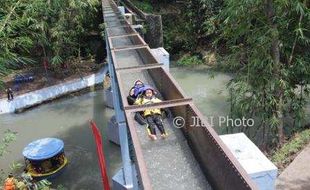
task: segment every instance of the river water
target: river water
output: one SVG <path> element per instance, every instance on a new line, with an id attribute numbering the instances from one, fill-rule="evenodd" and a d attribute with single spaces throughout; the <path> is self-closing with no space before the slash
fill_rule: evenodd
<path id="1" fill-rule="evenodd" d="M 230 112 L 230 104 L 227 100 L 229 93 L 227 89 L 226 90 L 226 85 L 232 77 L 228 74 L 217 72 L 211 72 L 207 69 L 192 69 L 185 67 L 187 68 L 171 68 L 170 71 L 171 73 L 180 85 L 183 90 L 188 97 L 192 97 L 195 104 L 203 114 L 208 122 L 210 123 L 219 134 L 224 133 L 226 129 L 226 122 L 220 121 L 220 117 L 224 119 L 228 117 Z"/>
<path id="2" fill-rule="evenodd" d="M 8 172 L 8 165 L 14 161 L 23 163 L 22 151 L 25 146 L 32 141 L 40 138 L 49 137 L 54 137 L 62 139 L 65 145 L 65 152 L 69 160 L 68 166 L 62 175 L 58 177 L 56 181 L 51 181 L 57 184 L 61 184 L 70 189 L 100 189 L 101 185 L 101 178 L 97 159 L 96 148 L 88 120 L 93 119 L 101 130 L 108 169 L 109 176 L 113 176 L 120 167 L 121 163 L 120 151 L 118 146 L 107 141 L 106 130 L 107 122 L 113 114 L 113 110 L 106 108 L 103 104 L 103 92 L 101 91 L 93 92 L 79 96 L 54 101 L 53 103 L 46 104 L 19 114 L 0 115 L 0 138 L 2 139 L 3 132 L 7 129 L 18 132 L 16 141 L 10 144 L 9 148 L 10 152 L 1 157 L 0 164 L 0 168 Z"/>

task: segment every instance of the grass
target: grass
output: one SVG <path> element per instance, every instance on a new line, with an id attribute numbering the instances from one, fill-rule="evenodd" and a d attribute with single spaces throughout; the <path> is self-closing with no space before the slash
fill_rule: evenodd
<path id="1" fill-rule="evenodd" d="M 271 159 L 274 164 L 277 165 L 280 170 L 281 170 L 288 166 L 294 159 L 297 155 L 310 141 L 310 129 L 307 129 L 303 131 L 295 134 L 294 137 L 292 137 L 290 141 L 285 144 L 279 149 L 274 152 Z"/>
<path id="2" fill-rule="evenodd" d="M 197 55 L 187 55 L 183 56 L 180 60 L 177 61 L 177 65 L 182 66 L 188 66 L 197 65 L 201 65 L 203 64 L 203 60 Z"/>

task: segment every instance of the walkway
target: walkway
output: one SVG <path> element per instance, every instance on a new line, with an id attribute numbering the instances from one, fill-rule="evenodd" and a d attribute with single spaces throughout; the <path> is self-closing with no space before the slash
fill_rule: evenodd
<path id="1" fill-rule="evenodd" d="M 310 157 L 310 144 L 307 145 L 307 146 L 294 160 L 282 173 L 278 178 L 276 182 L 276 189 L 279 190 L 309 190 L 310 188 L 310 163 L 309 165 Z"/>

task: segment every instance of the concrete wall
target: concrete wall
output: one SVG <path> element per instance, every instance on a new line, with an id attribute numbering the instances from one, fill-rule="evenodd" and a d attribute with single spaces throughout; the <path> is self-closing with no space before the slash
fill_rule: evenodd
<path id="1" fill-rule="evenodd" d="M 168 52 L 162 47 L 154 49 L 151 49 L 151 52 L 155 58 L 159 63 L 163 63 L 164 65 L 164 69 L 169 72 L 170 64 L 170 56 Z"/>
<path id="2" fill-rule="evenodd" d="M 162 20 L 161 15 L 159 15 L 147 14 L 145 20 L 147 24 L 147 28 L 145 38 L 146 41 L 151 48 L 154 48 L 163 47 L 163 31 Z"/>
<path id="3" fill-rule="evenodd" d="M 252 179 L 257 185 L 260 190 L 275 190 L 275 182 L 277 175 L 278 169 L 259 149 L 244 133 L 238 133 L 236 134 L 221 135 L 220 137 L 230 150 L 240 163 L 242 166 L 251 177 Z"/>
<path id="4" fill-rule="evenodd" d="M 93 74 L 88 76 L 63 83 L 27 93 L 17 96 L 10 102 L 5 99 L 0 99 L 0 114 L 9 113 L 15 112 L 16 110 L 25 108 L 33 106 L 55 98 L 60 96 L 92 86 L 99 83 L 102 83 L 105 75 L 108 69 L 105 67 L 96 74 Z"/>

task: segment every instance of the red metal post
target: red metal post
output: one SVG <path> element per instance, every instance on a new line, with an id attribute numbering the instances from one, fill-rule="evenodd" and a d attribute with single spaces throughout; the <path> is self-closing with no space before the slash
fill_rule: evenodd
<path id="1" fill-rule="evenodd" d="M 103 150 L 101 134 L 96 125 L 95 122 L 91 121 L 90 120 L 90 125 L 92 129 L 96 144 L 97 149 L 98 159 L 100 167 L 102 179 L 102 183 L 103 183 L 104 190 L 110 190 L 110 187 L 108 178 L 106 168 L 105 159 Z"/>

